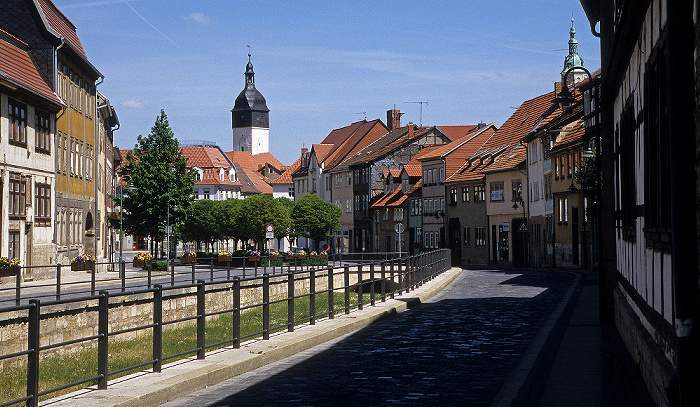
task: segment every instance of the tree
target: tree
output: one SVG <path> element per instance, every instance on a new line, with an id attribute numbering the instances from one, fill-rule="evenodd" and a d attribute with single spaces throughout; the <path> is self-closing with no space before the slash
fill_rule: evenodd
<path id="1" fill-rule="evenodd" d="M 289 215 L 285 207 L 269 195 L 253 195 L 243 200 L 236 214 L 236 234 L 243 240 L 252 240 L 259 243 L 264 242 L 266 233 L 265 226 L 272 225 L 277 230 L 286 230 L 290 222 Z"/>
<path id="2" fill-rule="evenodd" d="M 602 188 L 602 174 L 597 171 L 595 159 L 591 157 L 589 158 L 585 158 L 581 164 L 579 171 L 574 176 L 575 181 L 579 183 L 583 195 L 587 198 L 589 203 L 586 209 L 587 216 L 596 217 L 597 215 L 597 191 Z"/>
<path id="3" fill-rule="evenodd" d="M 329 231 L 340 228 L 339 218 L 342 214 L 341 209 L 337 206 L 323 200 L 314 194 L 310 194 L 305 196 L 300 200 L 296 202 L 292 212 L 292 220 L 295 230 L 298 231 L 299 235 L 313 239 L 317 246 L 319 241 L 332 237 Z"/>
<path id="4" fill-rule="evenodd" d="M 234 247 L 241 238 L 239 229 L 236 224 L 236 220 L 238 216 L 238 213 L 241 209 L 242 200 L 231 198 L 223 201 L 216 201 L 217 203 L 214 216 L 219 229 L 219 233 L 222 239 L 234 239 Z"/>
<path id="5" fill-rule="evenodd" d="M 279 203 L 286 211 L 287 222 L 287 226 L 283 229 L 275 229 L 275 236 L 278 241 L 278 246 L 281 247 L 281 239 L 288 237 L 293 241 L 297 237 L 291 217 L 292 212 L 296 202 L 285 197 L 280 197 L 276 199 Z"/>
<path id="6" fill-rule="evenodd" d="M 133 235 L 149 236 L 156 241 L 162 241 L 165 235 L 166 220 L 170 211 L 170 223 L 175 224 L 181 221 L 193 200 L 193 189 L 195 178 L 195 172 L 187 166 L 187 160 L 182 154 L 173 132 L 169 125 L 165 112 L 162 109 L 147 137 L 138 136 L 134 150 L 127 154 L 126 161 L 120 168 L 119 172 L 125 182 L 133 188 L 123 199 L 124 217 L 124 229 Z M 179 210 L 173 211 L 173 202 L 169 199 L 173 199 Z M 155 252 L 153 246 L 150 251 Z"/>
<path id="7" fill-rule="evenodd" d="M 189 210 L 182 226 L 179 230 L 179 234 L 184 241 L 205 242 L 209 245 L 221 237 L 221 229 L 217 219 L 217 207 L 220 201 L 214 201 L 207 199 L 203 199 L 194 202 L 191 206 Z"/>

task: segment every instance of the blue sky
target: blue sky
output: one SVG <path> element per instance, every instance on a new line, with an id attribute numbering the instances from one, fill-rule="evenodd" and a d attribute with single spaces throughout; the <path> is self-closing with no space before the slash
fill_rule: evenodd
<path id="1" fill-rule="evenodd" d="M 579 48 L 586 67 L 592 71 L 600 67 L 599 40 L 593 36 L 578 0 L 487 1 L 388 1 L 206 0 L 52 0 L 75 25 L 90 61 L 106 78 L 98 88 L 115 106 L 122 127 L 115 133 L 115 141 L 121 149 L 132 149 L 139 134 L 147 135 L 161 109 L 165 110 L 178 140 L 204 140 L 216 142 L 225 152 L 232 149 L 231 113 L 235 99 L 244 86 L 244 74 L 250 44 L 257 88 L 265 97 L 270 111 L 270 151 L 287 166 L 297 159 L 301 148 L 321 141 L 331 130 L 365 118 L 386 120 L 386 111 L 394 106 L 405 113 L 401 123 L 419 122 L 420 105 L 406 102 L 424 101 L 422 125 L 452 125 L 494 122 L 500 126 L 523 101 L 551 91 L 563 66 L 573 11 Z"/>

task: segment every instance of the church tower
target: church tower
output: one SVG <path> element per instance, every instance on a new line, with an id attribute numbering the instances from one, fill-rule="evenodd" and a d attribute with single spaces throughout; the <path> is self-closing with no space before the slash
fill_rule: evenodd
<path id="1" fill-rule="evenodd" d="M 233 141 L 233 150 L 240 151 L 247 151 L 254 155 L 262 153 L 269 152 L 269 110 L 266 105 L 266 100 L 262 95 L 255 87 L 253 66 L 250 60 L 251 54 L 248 53 L 249 61 L 247 64 L 245 74 L 245 86 L 236 99 L 234 107 L 231 111 L 232 115 Z"/>
<path id="2" fill-rule="evenodd" d="M 569 69 L 573 67 L 583 67 L 584 65 L 583 59 L 578 54 L 578 42 L 575 37 L 574 19 L 572 17 L 571 21 L 572 25 L 570 31 L 570 38 L 568 42 L 569 49 L 569 53 L 565 58 L 564 63 L 564 67 L 561 73 L 561 80 L 563 84 L 564 76 Z M 584 70 L 575 70 L 567 77 L 567 85 L 570 87 L 582 80 L 587 78 Z"/>

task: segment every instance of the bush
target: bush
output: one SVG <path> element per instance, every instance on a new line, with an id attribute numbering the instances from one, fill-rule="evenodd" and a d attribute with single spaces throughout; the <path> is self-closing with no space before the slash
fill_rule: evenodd
<path id="1" fill-rule="evenodd" d="M 152 264 L 152 270 L 155 271 L 167 271 L 167 265 L 166 261 L 154 261 Z"/>

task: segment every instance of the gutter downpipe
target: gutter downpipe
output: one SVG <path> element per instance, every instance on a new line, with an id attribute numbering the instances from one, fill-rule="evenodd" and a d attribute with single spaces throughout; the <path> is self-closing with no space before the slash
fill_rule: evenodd
<path id="1" fill-rule="evenodd" d="M 55 256 L 54 260 L 58 265 L 58 227 L 57 223 L 58 219 L 58 214 L 57 195 L 55 191 L 57 190 L 57 184 L 58 168 L 56 164 L 57 162 L 57 155 L 54 158 L 54 199 L 54 231 L 53 235 Z M 65 39 L 61 35 L 60 39 L 61 43 L 56 48 L 54 52 L 54 88 L 57 88 L 56 83 L 58 79 L 58 51 L 65 44 Z M 58 149 L 58 119 L 64 115 L 66 111 L 65 102 L 61 114 L 56 116 L 54 128 L 55 128 L 56 144 L 54 150 L 55 155 L 59 154 Z M 57 279 L 60 276 L 56 276 Z"/>

